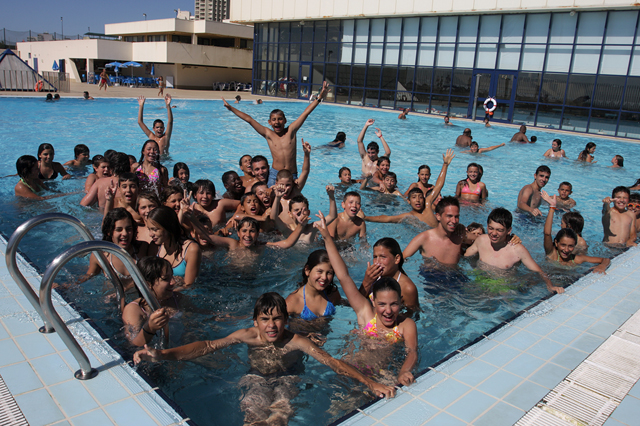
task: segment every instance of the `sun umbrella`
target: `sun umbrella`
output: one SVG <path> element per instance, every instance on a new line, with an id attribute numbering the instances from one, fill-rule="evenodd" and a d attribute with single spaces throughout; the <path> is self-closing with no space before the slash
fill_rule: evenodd
<path id="1" fill-rule="evenodd" d="M 58 67 L 57 61 L 54 60 L 54 62 L 52 68 L 53 71 L 58 71 L 59 69 L 59 65 Z"/>
<path id="2" fill-rule="evenodd" d="M 125 65 L 119 62 L 115 61 L 115 62 L 108 63 L 104 66 L 109 68 L 113 67 L 115 68 L 114 70 L 116 73 L 116 78 L 118 74 L 119 67 L 123 67 L 121 66 Z"/>
<path id="3" fill-rule="evenodd" d="M 122 64 L 123 69 L 125 67 L 132 67 L 130 68 L 137 67 L 142 67 L 142 64 L 138 63 L 134 61 L 130 61 L 128 62 Z M 131 77 L 133 77 L 133 69 L 131 69 Z"/>

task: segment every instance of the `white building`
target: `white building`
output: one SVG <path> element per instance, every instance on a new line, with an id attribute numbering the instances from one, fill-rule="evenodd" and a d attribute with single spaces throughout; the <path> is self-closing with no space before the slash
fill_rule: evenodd
<path id="1" fill-rule="evenodd" d="M 99 74 L 106 64 L 115 61 L 121 62 L 136 61 L 146 66 L 139 68 L 120 70 L 120 74 L 149 77 L 153 66 L 154 76 L 164 75 L 176 88 L 212 88 L 213 82 L 251 82 L 253 28 L 245 25 L 200 20 L 200 21 L 175 18 L 111 24 L 105 26 L 105 35 L 118 36 L 120 40 L 89 39 L 16 43 L 19 56 L 35 69 L 41 71 L 52 71 L 54 61 L 76 81 L 84 81 L 87 75 Z"/>
<path id="2" fill-rule="evenodd" d="M 231 4 L 231 21 L 254 25 L 253 89 L 259 94 L 298 98 L 318 90 L 323 79 L 329 82 L 333 95 L 328 101 L 385 108 L 407 107 L 416 111 L 465 117 L 484 116 L 483 102 L 489 97 L 496 97 L 498 104 L 493 120 L 584 132 L 640 138 L 640 56 L 639 9 L 635 1 L 628 0 L 266 0 L 234 0 Z"/>

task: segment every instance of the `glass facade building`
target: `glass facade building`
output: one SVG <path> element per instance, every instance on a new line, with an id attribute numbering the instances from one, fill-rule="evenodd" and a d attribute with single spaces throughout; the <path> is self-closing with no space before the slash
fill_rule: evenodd
<path id="1" fill-rule="evenodd" d="M 327 102 L 388 108 L 409 108 L 413 111 L 462 117 L 484 117 L 483 103 L 487 97 L 494 97 L 499 102 L 492 119 L 549 128 L 640 139 L 640 34 L 638 30 L 639 10 L 630 10 L 403 17 L 255 23 L 254 31 L 253 92 L 259 95 L 298 98 L 308 97 L 310 92 L 317 92 L 325 79 L 332 90 Z"/>

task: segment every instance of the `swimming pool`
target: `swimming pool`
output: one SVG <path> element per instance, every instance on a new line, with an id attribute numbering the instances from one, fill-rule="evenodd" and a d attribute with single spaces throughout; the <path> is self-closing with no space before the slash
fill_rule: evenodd
<path id="1" fill-rule="evenodd" d="M 584 236 L 591 245 L 590 253 L 609 255 L 610 251 L 601 245 L 600 202 L 617 184 L 630 185 L 638 175 L 637 165 L 630 160 L 639 154 L 636 144 L 528 130 L 540 139 L 536 145 L 511 144 L 485 155 L 475 156 L 458 153 L 451 166 L 443 194 L 453 193 L 469 162 L 478 162 L 485 168 L 483 179 L 491 194 L 484 206 L 462 208 L 461 223 L 485 222 L 489 210 L 500 205 L 514 211 L 518 190 L 532 181 L 536 166 L 547 163 L 553 171 L 546 189 L 554 194 L 560 181 L 571 181 L 578 207 L 586 219 Z M 361 164 L 354 141 L 367 118 L 375 118 L 392 149 L 392 167 L 403 190 L 416 179 L 418 165 L 430 164 L 434 178 L 439 172 L 444 152 L 467 125 L 481 148 L 508 141 L 516 129 L 469 124 L 444 128 L 440 118 L 409 115 L 408 121 L 401 122 L 392 113 L 321 104 L 310 117 L 298 135 L 313 145 L 311 176 L 304 192 L 311 201 L 312 211 L 328 211 L 324 185 L 338 181 L 337 170 L 345 164 L 356 174 Z M 137 156 L 144 138 L 137 125 L 137 103 L 134 99 L 85 101 L 68 99 L 52 104 L 36 99 L 3 99 L 0 103 L 0 135 L 5 153 L 0 160 L 0 176 L 15 174 L 15 160 L 22 154 L 35 154 L 39 143 L 50 142 L 56 149 L 56 161 L 71 160 L 75 143 L 86 143 L 94 155 L 111 147 Z M 406 271 L 419 288 L 422 311 L 419 317 L 420 371 L 546 294 L 545 287 L 529 274 L 523 274 L 522 281 L 538 283 L 503 296 L 486 295 L 464 281 L 460 273 L 420 274 L 419 267 L 422 261 L 415 256 L 406 263 Z M 215 315 L 188 314 L 173 334 L 180 344 L 203 338 L 216 339 L 251 323 L 249 316 L 256 297 L 263 292 L 275 290 L 286 296 L 296 287 L 301 268 L 312 248 L 300 248 L 282 252 L 269 252 L 252 268 L 234 268 L 223 253 L 213 253 L 205 259 L 200 283 L 189 293 L 197 305 Z M 223 108 L 220 101 L 177 101 L 170 159 L 164 162 L 169 168 L 177 161 L 185 161 L 191 168 L 192 179 L 209 178 L 221 189 L 220 177 L 226 170 L 237 170 L 237 161 L 243 153 L 269 155 L 265 142 L 248 126 Z M 241 424 L 237 383 L 249 367 L 245 347 L 235 347 L 191 363 L 160 364 L 145 367 L 159 386 L 199 424 L 209 424 L 214 417 L 220 424 Z M 325 424 L 366 401 L 360 387 L 311 360 L 301 374 L 300 393 L 293 401 L 297 411 L 290 424 Z M 79 217 L 99 235 L 100 215 L 78 205 L 81 193 L 37 204 L 13 198 L 14 176 L 0 180 L 0 231 L 7 235 L 22 221 L 40 212 L 63 211 Z M 109 335 L 118 334 L 121 325 L 114 306 L 101 303 L 104 290 L 100 278 L 65 293 Z M 36 229 L 23 240 L 22 250 L 41 270 L 60 250 L 78 240 L 59 224 Z M 542 220 L 515 219 L 514 229 L 554 281 L 569 284 L 587 268 L 571 272 L 547 269 L 542 250 Z M 334 356 L 343 357 L 358 341 L 351 333 L 356 319 L 349 307 L 339 307 L 337 314 L 324 331 L 329 336 L 325 348 Z M 368 224 L 369 243 L 386 236 L 397 238 L 403 248 L 424 226 L 407 222 L 403 224 Z M 409 210 L 406 204 L 397 199 L 373 194 L 363 195 L 363 209 L 369 214 L 394 214 Z M 269 102 L 263 105 L 240 104 L 241 109 L 265 124 L 270 109 L 283 108 L 291 122 L 307 104 Z M 347 255 L 354 279 L 361 279 L 371 252 L 356 245 Z M 556 161 L 542 158 L 552 139 L 558 136 L 571 159 Z M 597 142 L 596 165 L 577 164 L 573 160 L 590 140 Z M 148 100 L 145 110 L 147 122 L 167 116 L 160 100 Z M 333 138 L 338 130 L 347 132 L 347 147 L 341 151 L 318 148 Z M 64 192 L 80 191 L 83 179 L 55 182 L 56 190 Z M 625 169 L 615 171 L 606 167 L 614 154 L 623 154 L 627 160 Z M 87 261 L 75 260 L 67 267 L 70 276 L 85 273 Z M 366 141 L 377 139 L 370 128 Z M 470 268 L 463 261 L 462 272 Z M 559 217 L 553 227 L 559 230 Z M 230 312 L 231 320 L 221 316 Z"/>

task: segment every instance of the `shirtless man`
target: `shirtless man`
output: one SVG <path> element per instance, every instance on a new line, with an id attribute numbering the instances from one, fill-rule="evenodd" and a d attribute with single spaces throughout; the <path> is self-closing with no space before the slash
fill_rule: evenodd
<path id="1" fill-rule="evenodd" d="M 612 192 L 612 196 L 603 199 L 602 221 L 604 232 L 604 236 L 603 240 L 606 244 L 629 247 L 638 245 L 635 242 L 637 235 L 635 223 L 635 214 L 627 209 L 629 201 L 630 193 L 629 189 L 623 186 L 617 186 Z M 613 202 L 613 208 L 609 205 Z"/>
<path id="2" fill-rule="evenodd" d="M 157 142 L 161 156 L 162 155 L 168 154 L 169 150 L 173 124 L 173 117 L 171 105 L 172 96 L 168 94 L 164 97 L 167 108 L 167 121 L 166 132 L 165 129 L 164 121 L 158 119 L 153 122 L 153 132 L 148 129 L 143 120 L 143 113 L 145 100 L 145 96 L 139 96 L 138 99 L 139 106 L 138 119 L 138 123 L 143 132 L 148 138 Z"/>
<path id="3" fill-rule="evenodd" d="M 527 138 L 526 134 L 526 130 L 527 130 L 525 125 L 521 125 L 519 130 L 520 131 L 513 135 L 513 136 L 511 140 L 512 142 L 533 143 L 536 141 L 531 141 Z"/>
<path id="4" fill-rule="evenodd" d="M 471 133 L 471 129 L 467 128 L 465 128 L 462 134 L 463 135 L 458 136 L 456 140 L 456 145 L 462 147 L 469 147 L 471 144 L 472 140 Z"/>
<path id="5" fill-rule="evenodd" d="M 92 206 L 97 201 L 99 204 L 100 211 L 103 211 L 106 204 L 106 194 L 109 189 L 117 184 L 121 175 L 130 172 L 130 162 L 127 154 L 119 152 L 110 157 L 113 161 L 112 167 L 113 171 L 112 176 L 100 178 L 95 181 L 85 196 L 79 203 L 83 206 Z M 114 197 L 118 198 L 122 197 L 122 193 L 118 187 Z"/>
<path id="6" fill-rule="evenodd" d="M 100 90 L 104 87 L 106 93 L 109 79 L 107 72 L 106 74 L 106 69 L 103 69 L 103 70 L 100 75 L 100 79 L 99 90 Z"/>
<path id="7" fill-rule="evenodd" d="M 447 126 L 453 126 L 453 123 L 450 123 L 450 118 L 447 114 L 444 118 L 444 125 Z"/>
<path id="8" fill-rule="evenodd" d="M 367 129 L 374 124 L 375 120 L 373 119 L 368 119 L 361 131 L 357 139 L 358 150 L 362 160 L 362 171 L 363 177 L 372 176 L 377 170 L 377 166 L 379 150 L 379 145 L 375 142 L 368 143 L 366 150 L 363 142 Z M 385 151 L 385 156 L 389 158 L 391 151 L 384 138 L 380 130 L 376 128 L 376 134 L 380 139 Z"/>
<path id="9" fill-rule="evenodd" d="M 469 247 L 465 253 L 465 257 L 469 257 L 478 254 L 480 262 L 491 267 L 506 270 L 511 268 L 521 262 L 530 270 L 538 273 L 550 292 L 563 293 L 565 288 L 554 286 L 547 276 L 533 259 L 528 251 L 523 244 L 511 245 L 508 240 L 511 231 L 512 217 L 511 213 L 507 210 L 503 208 L 496 208 L 490 214 L 487 221 L 487 234 L 478 236 L 474 243 Z"/>
<path id="10" fill-rule="evenodd" d="M 268 122 L 271 126 L 273 130 L 261 125 L 249 115 L 240 111 L 228 104 L 224 98 L 222 99 L 225 107 L 237 116 L 251 125 L 260 135 L 266 139 L 273 159 L 272 166 L 269 176 L 268 186 L 272 186 L 275 182 L 275 178 L 279 170 L 285 169 L 290 170 L 296 180 L 298 172 L 296 161 L 297 143 L 297 133 L 307 118 L 327 94 L 328 88 L 327 82 L 325 81 L 318 96 L 289 127 L 284 127 L 287 121 L 283 112 L 278 109 L 272 111 Z"/>
<path id="11" fill-rule="evenodd" d="M 449 196 L 443 197 L 436 207 L 436 214 L 437 226 L 421 233 L 412 239 L 403 252 L 403 256 L 405 260 L 419 250 L 424 258 L 435 258 L 439 263 L 452 266 L 457 264 L 462 254 L 461 249 L 466 233 L 466 228 L 459 223 L 460 210 L 458 200 L 454 197 Z"/>
<path id="12" fill-rule="evenodd" d="M 534 181 L 530 184 L 524 186 L 518 194 L 517 209 L 530 213 L 534 216 L 539 216 L 542 214 L 538 208 L 542 201 L 540 190 L 548 183 L 551 173 L 549 167 L 542 165 L 535 170 Z"/>
<path id="13" fill-rule="evenodd" d="M 545 157 L 553 157 L 558 158 L 562 157 L 566 158 L 567 157 L 565 152 L 562 148 L 561 150 L 561 145 L 562 143 L 560 139 L 554 139 L 552 142 L 552 148 L 548 149 L 544 154 Z"/>
<path id="14" fill-rule="evenodd" d="M 410 111 L 410 109 L 408 108 L 404 108 L 402 112 L 399 114 L 398 119 L 406 119 L 408 114 Z"/>
<path id="15" fill-rule="evenodd" d="M 265 157 L 261 155 L 257 155 L 251 159 L 251 169 L 255 178 L 257 179 L 257 182 L 262 182 L 267 183 L 269 179 L 270 169 L 268 161 Z"/>

